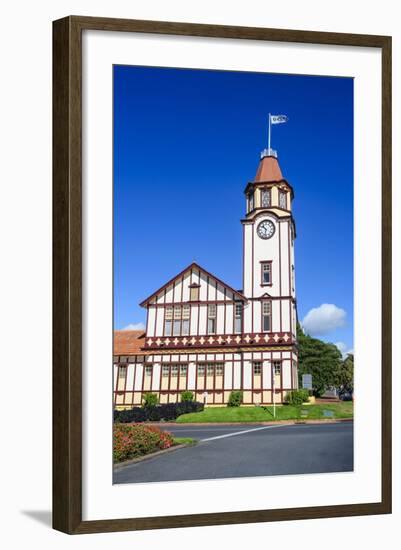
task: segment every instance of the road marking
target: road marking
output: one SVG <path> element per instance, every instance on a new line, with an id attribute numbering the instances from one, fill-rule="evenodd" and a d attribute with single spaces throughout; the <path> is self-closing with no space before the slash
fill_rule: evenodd
<path id="1" fill-rule="evenodd" d="M 200 440 L 200 442 L 204 442 L 209 441 L 235 436 L 256 431 L 264 430 L 269 429 L 280 427 L 281 426 L 262 426 L 264 427 L 260 427 L 236 432 L 213 437 Z"/>

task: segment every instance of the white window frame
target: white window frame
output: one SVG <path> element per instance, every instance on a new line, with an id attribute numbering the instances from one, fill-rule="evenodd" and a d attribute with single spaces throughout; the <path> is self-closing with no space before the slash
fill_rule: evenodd
<path id="1" fill-rule="evenodd" d="M 237 333 L 242 333 L 243 327 L 243 303 L 241 302 L 237 302 L 235 303 L 234 304 L 234 333 L 239 334 Z"/>
<path id="2" fill-rule="evenodd" d="M 271 332 L 272 330 L 272 305 L 271 301 L 265 300 L 266 301 L 262 301 L 262 332 Z M 265 318 L 269 318 L 269 327 L 267 330 L 265 327 Z M 264 310 L 268 309 L 268 311 Z"/>

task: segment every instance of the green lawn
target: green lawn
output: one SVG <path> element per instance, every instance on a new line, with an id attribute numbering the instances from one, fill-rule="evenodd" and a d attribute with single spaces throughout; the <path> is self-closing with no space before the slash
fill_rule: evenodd
<path id="1" fill-rule="evenodd" d="M 195 439 L 188 437 L 174 437 L 174 445 L 179 445 L 186 444 L 188 445 L 193 444 L 197 441 Z"/>
<path id="2" fill-rule="evenodd" d="M 292 406 L 288 405 L 276 406 L 276 418 L 273 417 L 273 406 L 259 407 L 210 407 L 199 413 L 190 413 L 179 416 L 176 421 L 178 423 L 183 423 L 234 422 L 258 422 L 278 420 L 293 420 L 351 418 L 353 417 L 353 402 L 341 402 L 327 405 L 314 405 Z M 333 415 L 325 414 L 324 411 L 332 411 Z"/>

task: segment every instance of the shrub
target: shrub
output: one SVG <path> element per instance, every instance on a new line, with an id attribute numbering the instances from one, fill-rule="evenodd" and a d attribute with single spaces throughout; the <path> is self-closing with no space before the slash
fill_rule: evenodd
<path id="1" fill-rule="evenodd" d="M 242 404 L 243 400 L 243 392 L 239 390 L 235 391 L 231 391 L 228 402 L 227 406 L 230 407 L 238 407 Z"/>
<path id="2" fill-rule="evenodd" d="M 310 401 L 309 400 L 309 394 L 308 390 L 304 389 L 300 389 L 296 390 L 292 390 L 292 391 L 287 393 L 285 397 L 285 402 L 291 405 L 302 405 L 302 403 Z"/>
<path id="3" fill-rule="evenodd" d="M 192 391 L 186 390 L 181 393 L 181 402 L 193 402 L 194 398 L 194 395 Z"/>
<path id="4" fill-rule="evenodd" d="M 114 423 L 138 423 L 148 421 L 152 421 L 154 422 L 175 420 L 179 416 L 183 414 L 195 412 L 200 412 L 204 409 L 204 405 L 202 403 L 194 401 L 186 401 L 178 403 L 160 404 L 148 407 L 133 407 L 132 409 L 124 410 L 114 410 Z"/>
<path id="5" fill-rule="evenodd" d="M 146 426 L 138 424 L 129 425 L 125 424 L 117 424 L 114 426 L 113 441 L 113 454 L 114 462 L 119 462 L 151 453 L 159 450 L 166 449 L 172 446 L 174 441 L 170 433 L 161 431 L 159 428 L 152 426 Z"/>
<path id="6" fill-rule="evenodd" d="M 156 393 L 146 393 L 142 395 L 143 407 L 150 407 L 154 406 L 158 404 L 158 397 Z"/>

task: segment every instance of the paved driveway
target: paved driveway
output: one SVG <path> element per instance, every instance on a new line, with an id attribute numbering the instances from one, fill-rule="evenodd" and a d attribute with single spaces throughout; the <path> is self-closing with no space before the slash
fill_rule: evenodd
<path id="1" fill-rule="evenodd" d="M 231 425 L 205 426 L 174 426 L 168 430 L 178 436 L 195 438 L 200 442 L 195 446 L 179 449 L 114 471 L 114 483 L 127 483 L 243 477 L 312 473 L 353 471 L 353 422 L 346 423 L 289 425 L 285 426 Z"/>

